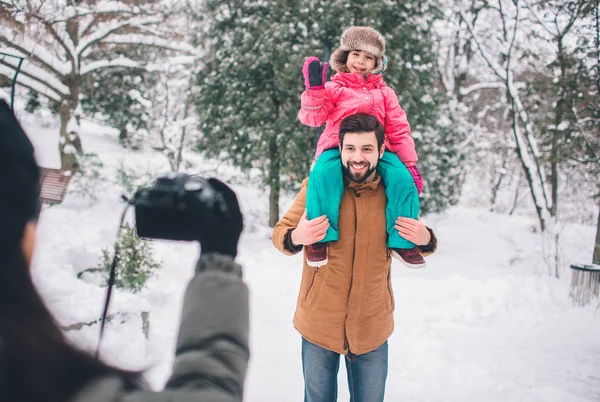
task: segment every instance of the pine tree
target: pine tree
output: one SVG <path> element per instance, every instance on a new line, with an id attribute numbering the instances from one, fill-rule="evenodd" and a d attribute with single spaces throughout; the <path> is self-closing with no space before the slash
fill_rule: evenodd
<path id="1" fill-rule="evenodd" d="M 307 175 L 310 161 L 313 154 L 311 137 L 300 126 L 296 117 L 299 105 L 298 99 L 302 89 L 300 73 L 303 57 L 299 50 L 305 40 L 300 15 L 300 3 L 293 1 L 266 1 L 259 3 L 236 1 L 231 4 L 222 0 L 210 0 L 205 2 L 201 14 L 207 28 L 205 67 L 197 76 L 198 92 L 196 102 L 202 135 L 197 144 L 198 149 L 213 157 L 224 156 L 243 169 L 259 168 L 270 191 L 270 214 L 269 223 L 272 227 L 279 218 L 278 203 L 282 181 L 298 182 Z"/>
<path id="2" fill-rule="evenodd" d="M 81 103 L 84 113 L 102 121 L 106 124 L 119 130 L 119 140 L 123 146 L 133 149 L 137 149 L 142 139 L 135 135 L 141 131 L 147 129 L 148 113 L 145 107 L 139 102 L 135 96 L 139 91 L 154 86 L 156 80 L 153 73 L 141 70 L 137 70 L 135 74 L 125 69 L 94 72 L 85 77 L 82 83 L 82 92 Z"/>

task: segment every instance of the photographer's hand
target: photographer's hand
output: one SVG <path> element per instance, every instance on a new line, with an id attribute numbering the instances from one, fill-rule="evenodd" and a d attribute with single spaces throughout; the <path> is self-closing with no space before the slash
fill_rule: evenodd
<path id="1" fill-rule="evenodd" d="M 212 178 L 207 180 L 214 191 L 218 194 L 219 202 L 210 210 L 199 219 L 198 228 L 202 254 L 214 252 L 229 256 L 235 258 L 237 254 L 237 246 L 243 227 L 243 219 L 235 193 L 225 184 L 216 179 Z M 203 209 L 202 204 L 198 208 Z"/>

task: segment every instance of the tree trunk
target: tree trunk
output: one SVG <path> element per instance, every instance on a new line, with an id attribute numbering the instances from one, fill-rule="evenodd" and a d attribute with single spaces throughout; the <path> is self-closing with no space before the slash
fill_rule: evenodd
<path id="1" fill-rule="evenodd" d="M 599 210 L 597 227 L 597 231 L 595 241 L 595 245 L 593 255 L 592 263 L 595 264 L 600 265 L 600 210 Z"/>
<path id="2" fill-rule="evenodd" d="M 560 256 L 558 250 L 559 241 L 558 222 L 555 216 L 546 220 L 546 227 L 542 234 L 543 257 L 548 268 L 548 274 L 553 275 L 557 278 L 560 278 L 561 272 L 561 267 Z"/>
<path id="3" fill-rule="evenodd" d="M 596 36 L 597 68 L 598 73 L 600 77 L 600 74 L 600 15 L 600 6 L 599 8 L 600 1 L 596 0 L 595 20 Z M 599 212 L 595 244 L 592 262 L 596 264 L 600 265 L 600 210 Z M 597 79 L 596 82 L 598 92 L 600 93 L 600 79 Z"/>
<path id="4" fill-rule="evenodd" d="M 78 167 L 76 156 L 77 150 L 71 141 L 67 131 L 67 127 L 71 118 L 71 108 L 69 100 L 65 100 L 61 103 L 59 111 L 61 124 L 60 125 L 60 132 L 59 149 L 61 161 L 61 170 L 75 173 Z"/>
<path id="5" fill-rule="evenodd" d="M 268 179 L 270 191 L 269 202 L 269 226 L 274 227 L 277 223 L 279 219 L 279 208 L 280 186 L 280 164 L 278 147 L 276 142 L 276 138 L 270 138 L 269 147 L 269 158 L 270 162 Z"/>
<path id="6" fill-rule="evenodd" d="M 504 157 L 502 166 L 500 169 L 496 169 L 495 175 L 493 179 L 492 194 L 490 202 L 491 203 L 490 212 L 495 212 L 495 210 L 497 199 L 497 195 L 500 188 L 503 180 L 506 175 L 506 157 Z"/>
<path id="7" fill-rule="evenodd" d="M 71 74 L 65 83 L 68 85 L 70 93 L 68 98 L 62 100 L 59 110 L 61 120 L 60 133 L 59 149 L 61 160 L 61 169 L 65 171 L 70 171 L 74 173 L 78 169 L 77 154 L 83 153 L 80 137 L 77 135 L 77 145 L 74 144 L 72 139 L 67 130 L 69 122 L 73 116 L 73 113 L 77 108 L 79 102 L 80 86 L 81 77 Z"/>
<path id="8" fill-rule="evenodd" d="M 186 135 L 186 126 L 184 125 L 181 130 L 179 145 L 177 152 L 175 163 L 175 171 L 179 171 L 181 164 L 183 160 L 183 151 Z M 186 99 L 183 120 L 184 118 L 184 122 L 188 117 L 188 112 L 190 105 L 190 101 L 191 97 L 189 95 Z"/>
<path id="9" fill-rule="evenodd" d="M 552 133 L 551 146 L 551 154 L 550 158 L 551 172 L 550 181 L 552 205 L 550 212 L 551 216 L 557 216 L 558 204 L 558 182 L 559 160 L 562 156 L 559 149 L 562 135 L 559 129 L 565 115 L 565 109 L 569 107 L 566 99 L 568 88 L 565 88 L 567 71 L 565 50 L 563 44 L 563 37 L 558 35 L 557 42 L 558 53 L 557 58 L 560 68 L 560 79 L 559 98 L 555 110 L 555 126 Z"/>

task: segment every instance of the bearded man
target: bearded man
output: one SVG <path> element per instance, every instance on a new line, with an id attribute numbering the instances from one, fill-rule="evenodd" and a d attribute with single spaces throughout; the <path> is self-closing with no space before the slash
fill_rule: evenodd
<path id="1" fill-rule="evenodd" d="M 337 376 L 339 368 L 340 356 L 344 354 L 350 395 L 353 402 L 383 402 L 388 368 L 388 354 L 387 341 L 394 329 L 393 315 L 394 301 L 390 275 L 391 253 L 387 243 L 385 188 L 377 169 L 385 148 L 383 127 L 373 115 L 355 114 L 344 119 L 339 128 L 341 158 L 345 185 L 339 212 L 339 239 L 328 246 L 327 264 L 316 268 L 308 265 L 305 257 L 294 325 L 302 336 L 302 356 L 305 402 L 332 402 L 337 400 Z M 303 181 L 302 187 L 293 204 L 274 228 L 272 239 L 275 246 L 286 255 L 296 254 L 308 246 L 323 239 L 330 224 L 325 215 L 308 221 L 305 213 L 307 180 Z M 423 256 L 433 253 L 438 245 L 432 230 L 418 220 L 398 217 L 395 227 L 401 236 L 415 244 Z"/>

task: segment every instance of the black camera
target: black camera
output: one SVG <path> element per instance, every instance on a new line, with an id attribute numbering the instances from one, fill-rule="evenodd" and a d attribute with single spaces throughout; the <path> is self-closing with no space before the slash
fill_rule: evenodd
<path id="1" fill-rule="evenodd" d="M 228 216 L 227 206 L 222 194 L 216 191 L 205 178 L 173 172 L 156 179 L 152 187 L 139 189 L 134 195 L 133 204 L 135 208 L 136 228 L 138 236 L 148 238 L 174 240 L 200 240 L 198 227 L 202 225 L 204 220 L 216 215 Z"/>

